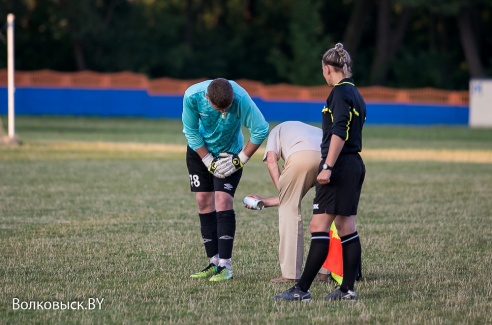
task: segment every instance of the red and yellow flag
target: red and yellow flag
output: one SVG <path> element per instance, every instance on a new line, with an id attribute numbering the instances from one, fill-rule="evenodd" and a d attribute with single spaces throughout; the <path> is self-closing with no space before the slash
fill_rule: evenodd
<path id="1" fill-rule="evenodd" d="M 339 284 L 341 284 L 343 279 L 343 264 L 342 247 L 341 240 L 339 236 L 334 222 L 331 225 L 329 234 L 330 238 L 328 255 L 322 267 L 330 271 L 333 279 Z"/>

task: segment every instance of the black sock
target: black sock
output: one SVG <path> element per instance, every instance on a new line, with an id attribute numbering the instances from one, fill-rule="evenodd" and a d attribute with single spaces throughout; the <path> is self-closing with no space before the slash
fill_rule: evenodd
<path id="1" fill-rule="evenodd" d="M 356 277 L 356 281 L 362 281 L 363 276 L 362 275 L 362 260 L 360 260 L 358 270 L 357 276 Z"/>
<path id="2" fill-rule="evenodd" d="M 311 234 L 312 236 L 308 255 L 303 272 L 300 279 L 297 284 L 302 291 L 308 291 L 317 274 L 327 257 L 329 245 L 329 236 L 328 232 L 316 232 Z"/>
<path id="3" fill-rule="evenodd" d="M 359 268 L 361 260 L 361 248 L 359 236 L 357 232 L 341 237 L 343 261 L 343 267 L 344 271 L 342 285 L 341 283 L 340 290 L 346 292 L 349 290 L 354 290 L 354 286 L 355 280 L 359 272 Z"/>
<path id="4" fill-rule="evenodd" d="M 201 229 L 202 241 L 204 245 L 206 251 L 207 257 L 211 258 L 212 257 L 218 254 L 218 248 L 217 225 L 217 218 L 216 211 L 204 214 L 199 214 Z"/>
<path id="5" fill-rule="evenodd" d="M 232 257 L 232 252 L 233 246 L 236 227 L 236 223 L 235 214 L 234 210 L 218 211 L 217 214 L 217 227 L 218 245 L 219 259 L 228 259 Z"/>

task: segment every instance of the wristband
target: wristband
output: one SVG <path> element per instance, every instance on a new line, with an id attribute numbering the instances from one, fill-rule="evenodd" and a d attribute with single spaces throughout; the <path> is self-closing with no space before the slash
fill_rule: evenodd
<path id="1" fill-rule="evenodd" d="M 209 152 L 207 155 L 202 158 L 202 161 L 207 168 L 208 169 L 210 169 L 212 163 L 214 159 L 213 155 Z"/>
<path id="2" fill-rule="evenodd" d="M 243 165 L 245 164 L 249 161 L 250 157 L 249 157 L 245 154 L 243 150 L 238 154 L 238 157 Z"/>

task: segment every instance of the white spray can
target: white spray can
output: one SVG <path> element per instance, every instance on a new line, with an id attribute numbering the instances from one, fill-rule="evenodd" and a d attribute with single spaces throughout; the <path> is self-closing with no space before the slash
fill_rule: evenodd
<path id="1" fill-rule="evenodd" d="M 261 210 L 264 208 L 264 204 L 261 200 L 248 196 L 246 196 L 243 200 L 244 205 L 245 205 L 251 209 L 260 210 Z"/>

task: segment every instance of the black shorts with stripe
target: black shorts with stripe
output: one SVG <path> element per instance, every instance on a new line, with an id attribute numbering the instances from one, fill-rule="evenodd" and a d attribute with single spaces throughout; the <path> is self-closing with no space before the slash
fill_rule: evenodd
<path id="1" fill-rule="evenodd" d="M 191 192 L 209 192 L 220 191 L 229 193 L 233 198 L 243 173 L 243 169 L 238 170 L 230 176 L 223 179 L 218 178 L 213 176 L 207 169 L 199 155 L 192 149 L 188 145 L 186 156 L 186 162 L 189 174 Z"/>
<path id="2" fill-rule="evenodd" d="M 313 214 L 332 214 L 346 216 L 356 215 L 362 187 L 366 173 L 364 162 L 358 153 L 349 153 L 345 154 L 340 154 L 333 168 L 329 184 L 322 185 L 317 182 L 315 186 L 316 192 L 313 202 Z M 317 171 L 320 172 L 324 163 L 323 158 Z"/>

